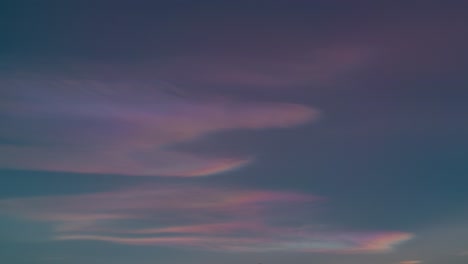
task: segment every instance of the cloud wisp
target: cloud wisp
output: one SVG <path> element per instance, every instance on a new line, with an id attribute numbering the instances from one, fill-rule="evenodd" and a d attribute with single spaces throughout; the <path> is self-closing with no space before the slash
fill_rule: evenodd
<path id="1" fill-rule="evenodd" d="M 207 85 L 215 85 L 221 87 L 245 87 L 272 90 L 282 90 L 286 91 L 291 88 L 308 86 L 319 87 L 333 84 L 368 64 L 371 56 L 371 51 L 368 47 L 355 45 L 342 46 L 334 44 L 330 47 L 324 48 L 317 47 L 309 40 L 298 40 L 302 42 L 306 42 L 311 46 L 305 47 L 295 47 L 290 43 L 284 43 L 273 52 L 259 55 L 257 51 L 254 55 L 247 52 L 241 56 L 213 54 L 207 51 L 202 55 L 176 58 L 162 69 L 160 74 L 164 78 L 178 82 L 183 82 Z M 284 51 L 285 47 L 292 50 Z"/>
<path id="2" fill-rule="evenodd" d="M 407 260 L 399 262 L 399 264 L 419 264 L 424 263 L 420 260 Z"/>
<path id="3" fill-rule="evenodd" d="M 146 176 L 176 176 L 189 177 L 210 175 L 234 169 L 249 163 L 253 157 L 211 157 L 173 150 L 172 145 L 193 140 L 209 134 L 222 131 L 244 129 L 250 130 L 274 128 L 285 128 L 306 123 L 317 118 L 317 111 L 307 106 L 286 103 L 264 102 L 247 102 L 228 100 L 194 100 L 164 93 L 161 84 L 156 85 L 129 83 L 110 83 L 92 80 L 48 80 L 43 77 L 33 79 L 21 78 L 5 82 L 10 100 L 4 100 L 1 107 L 6 117 L 14 121 L 2 132 L 1 137 L 29 144 L 0 146 L 1 154 L 0 167 L 18 169 Z"/>
<path id="4" fill-rule="evenodd" d="M 52 237 L 57 240 L 81 240 L 102 241 L 130 245 L 161 246 L 171 246 L 183 248 L 240 252 L 281 251 L 346 253 L 378 253 L 388 251 L 401 242 L 411 239 L 412 234 L 401 232 L 347 232 L 325 229 L 313 221 L 314 207 L 324 198 L 306 194 L 289 192 L 200 186 L 159 184 L 154 186 L 143 186 L 100 193 L 65 196 L 22 198 L 0 200 L 0 211 L 7 215 L 53 224 Z"/>

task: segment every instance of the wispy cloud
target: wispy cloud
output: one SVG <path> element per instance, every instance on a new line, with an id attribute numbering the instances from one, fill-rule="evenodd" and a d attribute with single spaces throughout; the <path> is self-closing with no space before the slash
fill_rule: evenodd
<path id="1" fill-rule="evenodd" d="M 420 260 L 407 260 L 399 262 L 399 264 L 419 264 L 424 263 Z"/>
<path id="2" fill-rule="evenodd" d="M 18 198 L 0 201 L 0 210 L 8 215 L 54 224 L 53 237 L 59 240 L 93 240 L 132 245 L 166 245 L 207 250 L 238 251 L 292 251 L 346 253 L 372 253 L 389 251 L 398 243 L 411 239 L 411 234 L 400 232 L 346 232 L 320 228 L 313 217 L 314 207 L 322 198 L 300 193 L 233 188 L 207 187 L 192 185 L 160 185 L 154 186 L 143 186 L 101 193 L 56 197 Z"/>
<path id="3" fill-rule="evenodd" d="M 320 19 L 308 14 L 294 21 L 283 17 L 280 23 L 268 16 L 262 17 L 260 24 L 258 17 L 243 16 L 244 27 L 239 27 L 238 17 L 226 17 L 221 21 L 211 21 L 218 26 L 214 27 L 205 18 L 198 21 L 199 25 L 191 25 L 190 30 L 197 28 L 198 34 L 193 37 L 195 41 L 205 44 L 201 47 L 193 47 L 184 51 L 181 55 L 168 59 L 164 65 L 159 65 L 160 76 L 165 79 L 177 82 L 201 85 L 210 85 L 224 89 L 266 89 L 270 91 L 278 89 L 288 94 L 295 88 L 308 90 L 323 86 L 333 86 L 347 80 L 356 81 L 362 78 L 371 79 L 377 74 L 385 74 L 389 72 L 398 72 L 398 77 L 444 70 L 457 60 L 461 47 L 466 46 L 466 39 L 459 34 L 467 22 L 465 13 L 454 10 L 425 10 L 424 15 L 419 11 L 406 9 L 398 15 L 400 19 L 396 24 L 392 17 L 377 15 L 381 10 L 370 16 L 345 16 L 340 11 L 332 16 L 341 27 L 329 27 L 317 29 L 310 25 L 326 23 Z M 205 39 L 216 39 L 221 40 L 214 42 Z M 274 25 L 274 30 L 269 29 Z"/>
<path id="4" fill-rule="evenodd" d="M 14 100 L 6 100 L 2 105 L 5 114 L 15 119 L 14 124 L 6 128 L 2 133 L 3 137 L 31 143 L 20 146 L 0 146 L 2 154 L 0 166 L 4 168 L 111 174 L 159 176 L 200 176 L 209 175 L 237 168 L 250 162 L 253 157 L 212 157 L 177 151 L 171 148 L 174 144 L 197 139 L 205 135 L 226 130 L 284 128 L 306 123 L 316 118 L 318 112 L 309 107 L 295 104 L 268 102 L 244 102 L 226 99 L 194 100 L 166 94 L 160 90 L 165 87 L 149 87 L 133 83 L 117 84 L 93 81 L 47 80 L 41 77 L 31 80 L 25 78 L 6 82 L 7 91 Z"/>
<path id="5" fill-rule="evenodd" d="M 309 39 L 300 41 L 308 43 L 308 47 L 296 47 L 291 43 L 284 43 L 280 41 L 283 45 L 273 52 L 269 53 L 258 52 L 254 55 L 247 52 L 239 56 L 220 55 L 215 53 L 206 52 L 201 55 L 195 56 L 178 57 L 162 69 L 160 74 L 165 79 L 195 84 L 224 86 L 247 87 L 261 89 L 289 89 L 306 85 L 313 87 L 333 84 L 344 77 L 368 64 L 373 51 L 364 45 L 354 45 L 350 43 L 343 45 L 333 44 L 325 48 L 319 47 Z"/>

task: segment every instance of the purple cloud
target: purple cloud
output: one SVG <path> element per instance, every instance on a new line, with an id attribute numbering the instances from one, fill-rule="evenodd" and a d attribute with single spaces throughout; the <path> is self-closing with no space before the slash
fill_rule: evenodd
<path id="1" fill-rule="evenodd" d="M 266 102 L 244 102 L 226 99 L 193 100 L 166 94 L 156 87 L 139 87 L 135 83 L 115 84 L 95 81 L 77 80 L 67 80 L 22 79 L 10 82 L 9 91 L 17 100 L 6 101 L 3 105 L 6 114 L 16 119 L 15 125 L 6 128 L 2 133 L 4 137 L 34 143 L 21 146 L 0 146 L 2 157 L 0 167 L 20 169 L 91 173 L 151 176 L 177 176 L 186 177 L 210 175 L 240 167 L 250 162 L 253 157 L 210 157 L 172 150 L 171 146 L 175 144 L 195 140 L 209 134 L 228 130 L 247 129 L 252 130 L 274 128 L 285 128 L 310 122 L 317 117 L 318 111 L 306 106 L 286 103 Z"/>

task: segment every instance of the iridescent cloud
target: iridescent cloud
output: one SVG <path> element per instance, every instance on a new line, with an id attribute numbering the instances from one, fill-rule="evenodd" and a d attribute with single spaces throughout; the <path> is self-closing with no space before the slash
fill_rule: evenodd
<path id="1" fill-rule="evenodd" d="M 193 140 L 209 134 L 227 130 L 246 129 L 284 128 L 306 123 L 316 118 L 318 112 L 306 106 L 293 104 L 269 102 L 246 102 L 224 99 L 195 100 L 167 94 L 157 87 L 134 83 L 118 84 L 94 81 L 46 80 L 39 78 L 30 80 L 26 78 L 4 82 L 9 98 L 16 98 L 4 102 L 1 107 L 6 116 L 15 120 L 2 131 L 1 137 L 15 141 L 28 143 L 21 145 L 0 146 L 2 157 L 0 167 L 19 169 L 111 174 L 155 176 L 182 176 L 186 177 L 210 175 L 240 167 L 250 162 L 252 157 L 213 157 L 178 151 L 173 148 L 175 144 Z"/>
<path id="2" fill-rule="evenodd" d="M 19 198 L 0 200 L 0 211 L 7 215 L 53 224 L 52 238 L 59 240 L 93 240 L 132 245 L 165 245 L 206 250 L 237 251 L 286 251 L 348 253 L 375 253 L 388 251 L 401 242 L 411 239 L 411 234 L 400 232 L 369 232 L 335 231 L 328 229 L 319 228 L 313 217 L 314 209 L 323 198 L 306 194 L 278 191 L 267 191 L 237 188 L 207 187 L 192 185 L 175 185 L 162 184 L 154 186 L 143 186 L 101 193 L 56 197 Z"/>
<path id="3" fill-rule="evenodd" d="M 358 252 L 383 252 L 391 250 L 394 246 L 404 241 L 412 239 L 413 235 L 408 233 L 402 232 L 387 232 L 383 233 L 377 233 L 367 238 L 365 243 L 362 243 L 361 247 L 352 250 Z"/>

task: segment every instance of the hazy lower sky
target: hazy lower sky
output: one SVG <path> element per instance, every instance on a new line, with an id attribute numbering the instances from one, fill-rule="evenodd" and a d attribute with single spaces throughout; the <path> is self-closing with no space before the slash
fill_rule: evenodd
<path id="1" fill-rule="evenodd" d="M 2 38 L 0 54 L 0 262 L 12 264 L 240 264 L 460 264 L 468 262 L 468 4 L 428 1 L 419 4 L 397 1 L 269 0 L 210 1 L 206 0 L 128 1 L 30 1 L 9 1 L 1 7 Z"/>

